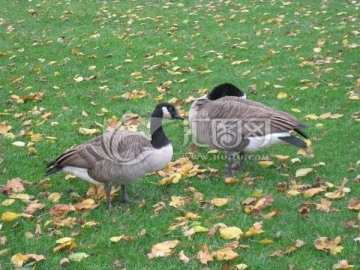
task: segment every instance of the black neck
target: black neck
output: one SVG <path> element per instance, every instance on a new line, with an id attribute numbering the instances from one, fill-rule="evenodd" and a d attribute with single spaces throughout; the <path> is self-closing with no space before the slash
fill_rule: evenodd
<path id="1" fill-rule="evenodd" d="M 159 149 L 169 144 L 170 143 L 168 139 L 163 130 L 162 123 L 162 119 L 163 118 L 152 115 L 151 120 L 150 126 L 151 136 L 151 143 L 154 148 Z"/>

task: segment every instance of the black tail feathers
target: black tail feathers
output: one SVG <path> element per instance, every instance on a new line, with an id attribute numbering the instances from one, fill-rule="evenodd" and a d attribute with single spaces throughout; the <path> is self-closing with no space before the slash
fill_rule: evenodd
<path id="1" fill-rule="evenodd" d="M 278 138 L 286 142 L 295 146 L 303 148 L 307 146 L 307 144 L 302 140 L 294 136 L 289 136 L 291 137 L 280 137 Z"/>

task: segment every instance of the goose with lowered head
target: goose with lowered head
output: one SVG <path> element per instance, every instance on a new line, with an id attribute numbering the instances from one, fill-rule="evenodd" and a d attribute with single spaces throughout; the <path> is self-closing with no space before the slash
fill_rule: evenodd
<path id="1" fill-rule="evenodd" d="M 210 93 L 195 100 L 190 109 L 189 116 L 189 124 L 193 135 L 201 142 L 215 149 L 221 150 L 225 152 L 227 156 L 227 175 L 230 176 L 233 172 L 233 157 L 235 153 L 239 153 L 240 157 L 239 169 L 242 170 L 244 163 L 244 154 L 247 152 L 255 152 L 273 146 L 271 145 L 286 143 L 299 147 L 306 147 L 306 143 L 302 140 L 292 135 L 289 131 L 294 131 L 305 138 L 309 138 L 301 129 L 307 127 L 291 114 L 265 106 L 261 103 L 245 99 L 246 95 L 234 85 L 229 83 L 225 83 L 215 87 Z"/>
<path id="2" fill-rule="evenodd" d="M 150 172 L 162 169 L 171 161 L 173 154 L 173 149 L 171 144 L 163 130 L 162 123 L 162 118 L 175 119 L 183 119 L 172 104 L 166 103 L 159 103 L 155 108 L 151 116 L 150 128 L 151 134 L 151 139 L 141 133 L 125 130 L 115 130 L 94 138 L 74 148 L 67 151 L 54 160 L 48 162 L 46 176 L 61 171 L 70 173 L 82 179 L 94 184 L 103 184 L 105 189 L 107 204 L 108 208 L 112 208 L 110 195 L 112 183 L 121 185 L 122 197 L 123 202 L 127 203 L 131 201 L 127 194 L 126 185 L 135 181 L 140 177 Z"/>

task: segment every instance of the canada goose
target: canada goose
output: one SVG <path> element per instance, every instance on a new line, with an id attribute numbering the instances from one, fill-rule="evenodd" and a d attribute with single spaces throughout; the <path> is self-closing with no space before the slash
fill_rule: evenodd
<path id="1" fill-rule="evenodd" d="M 199 98 L 192 104 L 189 114 L 189 122 L 192 133 L 199 141 L 213 148 L 225 151 L 227 158 L 227 175 L 229 176 L 233 173 L 232 166 L 234 153 L 239 153 L 240 157 L 240 162 L 239 166 L 241 171 L 244 164 L 244 152 L 255 152 L 269 147 L 275 144 L 288 143 L 298 147 L 306 147 L 306 143 L 302 140 L 290 134 L 289 131 L 293 130 L 306 138 L 309 138 L 300 128 L 307 128 L 297 118 L 285 112 L 276 110 L 254 101 L 247 100 L 245 94 L 235 86 L 228 83 L 216 86 L 209 94 Z"/>
<path id="2" fill-rule="evenodd" d="M 151 116 L 150 130 L 151 132 L 151 139 L 141 133 L 123 130 L 116 130 L 94 138 L 74 148 L 67 151 L 54 160 L 48 162 L 47 167 L 46 176 L 61 171 L 70 173 L 82 179 L 94 184 L 104 184 L 108 209 L 112 207 L 110 195 L 111 190 L 110 183 L 120 184 L 122 192 L 122 200 L 126 203 L 130 202 L 125 185 L 134 182 L 140 177 L 150 172 L 162 169 L 171 161 L 173 154 L 173 148 L 162 128 L 162 118 L 175 119 L 183 119 L 176 110 L 174 106 L 168 103 L 159 103 L 155 108 Z"/>

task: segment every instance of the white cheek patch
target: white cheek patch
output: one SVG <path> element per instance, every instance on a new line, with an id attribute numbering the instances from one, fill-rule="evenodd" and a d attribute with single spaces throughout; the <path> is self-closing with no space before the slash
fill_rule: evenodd
<path id="1" fill-rule="evenodd" d="M 162 107 L 163 117 L 164 118 L 166 118 L 171 119 L 172 117 L 167 108 L 166 107 Z"/>

